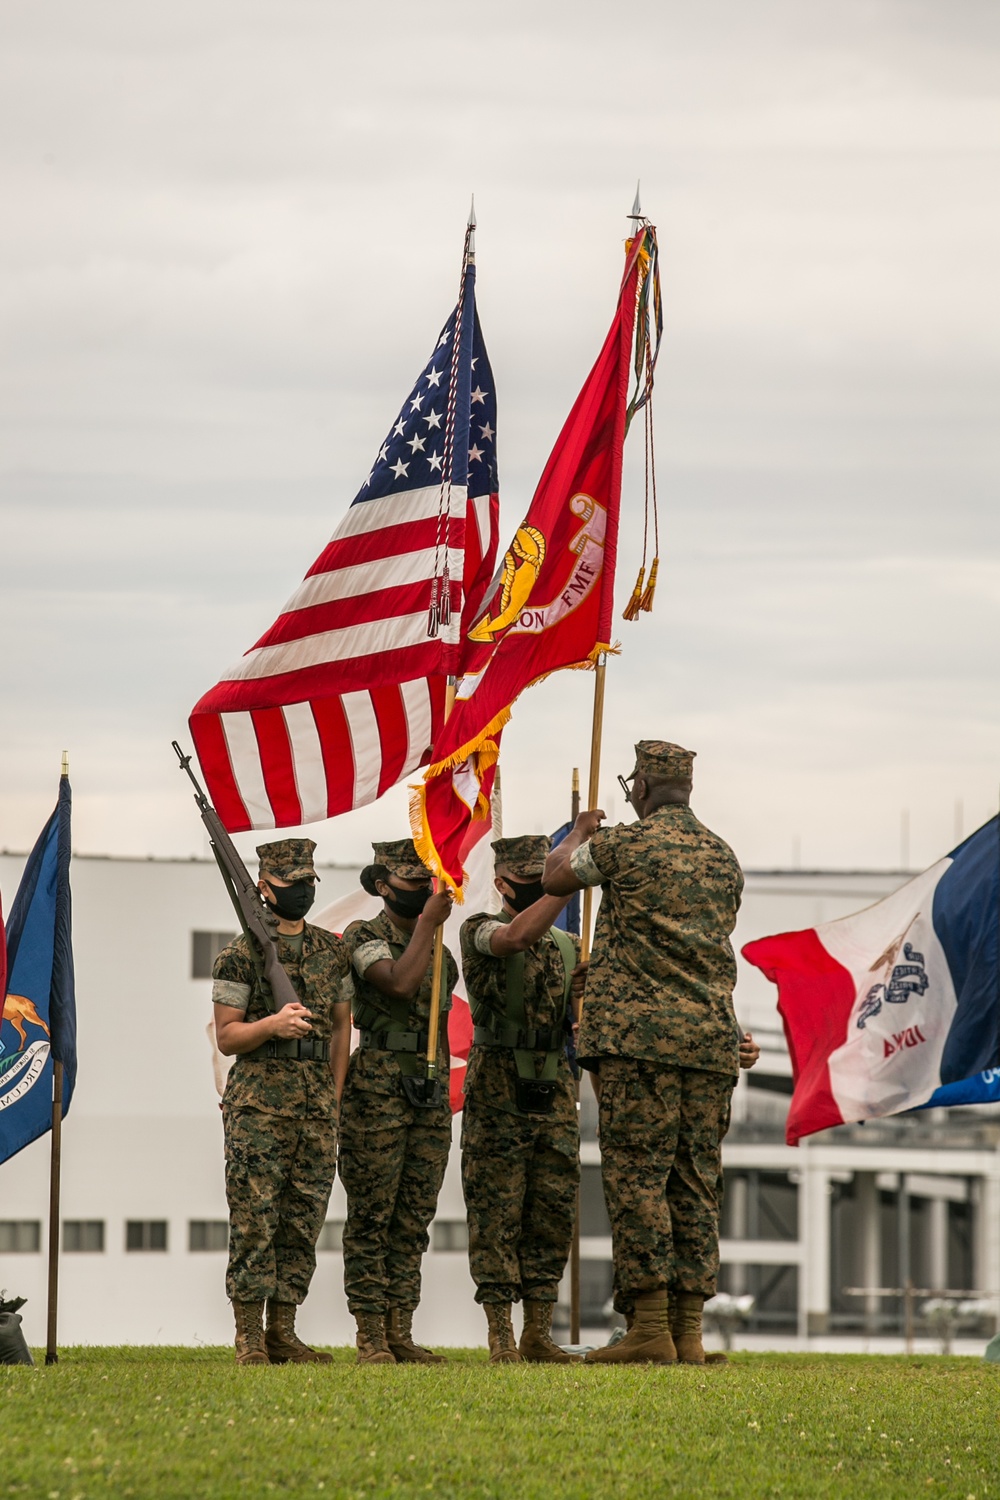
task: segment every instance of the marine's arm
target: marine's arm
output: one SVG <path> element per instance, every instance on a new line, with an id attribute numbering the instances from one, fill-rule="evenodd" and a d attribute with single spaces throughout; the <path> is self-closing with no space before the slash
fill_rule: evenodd
<path id="1" fill-rule="evenodd" d="M 347 1072 L 350 1055 L 351 1033 L 351 1014 L 350 1005 L 346 1000 L 337 1002 L 332 1009 L 330 1041 L 329 1046 L 329 1066 L 333 1076 L 337 1101 L 339 1107 Z"/>
<path id="2" fill-rule="evenodd" d="M 278 1010 L 253 1021 L 246 1021 L 246 1014 L 257 978 L 250 956 L 233 943 L 219 955 L 213 969 L 213 993 L 216 1039 L 220 1052 L 227 1057 L 250 1053 L 265 1042 L 275 1039 L 293 1039 L 307 1035 L 313 1029 L 310 1023 L 312 1012 L 297 999 Z"/>
<path id="3" fill-rule="evenodd" d="M 547 932 L 566 905 L 568 897 L 547 895 L 516 916 L 508 923 L 498 923 L 489 936 L 490 951 L 494 956 L 503 957 L 522 952 L 530 948 Z"/>
<path id="4" fill-rule="evenodd" d="M 406 948 L 398 959 L 379 959 L 365 970 L 363 977 L 381 993 L 389 998 L 411 999 L 419 990 L 432 956 L 436 928 L 446 921 L 452 906 L 452 897 L 449 891 L 440 891 L 431 895 L 417 921 Z"/>
<path id="5" fill-rule="evenodd" d="M 245 1010 L 215 1001 L 215 1027 L 217 1044 L 223 1056 L 235 1056 L 248 1053 L 272 1039 L 293 1039 L 307 1035 L 313 1029 L 310 1023 L 311 1012 L 299 1002 L 290 1003 L 277 1012 L 250 1022 L 245 1021 Z"/>
<path id="6" fill-rule="evenodd" d="M 542 882 L 546 895 L 567 897 L 584 887 L 585 882 L 581 880 L 571 867 L 572 856 L 591 836 L 600 826 L 606 815 L 602 809 L 580 812 L 568 836 L 547 856 L 543 873 Z"/>

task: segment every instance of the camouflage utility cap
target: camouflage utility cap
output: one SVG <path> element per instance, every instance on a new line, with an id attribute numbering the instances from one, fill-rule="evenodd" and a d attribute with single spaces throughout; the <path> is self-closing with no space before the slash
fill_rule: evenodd
<path id="1" fill-rule="evenodd" d="M 313 857 L 316 846 L 314 840 L 291 838 L 257 846 L 256 852 L 260 863 L 260 875 L 271 876 L 290 882 L 305 878 L 319 879 L 314 866 Z"/>
<path id="2" fill-rule="evenodd" d="M 551 839 L 544 835 L 526 835 L 504 838 L 493 841 L 492 846 L 495 856 L 496 867 L 505 867 L 516 879 L 531 880 L 541 878 L 546 858 L 551 848 Z"/>
<path id="3" fill-rule="evenodd" d="M 643 740 L 635 745 L 636 759 L 635 774 L 651 778 L 673 780 L 691 780 L 695 753 L 669 742 L 654 740 Z"/>
<path id="4" fill-rule="evenodd" d="M 372 844 L 375 863 L 383 865 L 393 874 L 402 879 L 414 881 L 423 881 L 431 878 L 431 873 L 418 857 L 412 838 Z"/>

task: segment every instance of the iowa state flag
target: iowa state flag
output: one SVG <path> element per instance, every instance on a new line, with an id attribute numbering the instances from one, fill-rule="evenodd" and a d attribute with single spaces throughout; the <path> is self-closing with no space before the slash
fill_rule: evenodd
<path id="1" fill-rule="evenodd" d="M 763 938 L 743 946 L 743 955 L 778 986 L 778 1004 L 792 1061 L 795 1086 L 786 1132 L 789 1143 L 833 1125 L 881 1117 L 910 1109 L 1000 1100 L 1000 965 L 997 958 L 1000 923 L 1000 818 L 995 817 L 940 861 L 882 901 L 854 915 L 810 929 Z"/>
<path id="2" fill-rule="evenodd" d="M 416 787 L 410 815 L 415 843 L 423 862 L 460 894 L 464 857 L 480 829 L 472 825 L 488 817 L 500 732 L 510 717 L 512 703 L 525 688 L 556 669 L 589 664 L 609 649 L 629 374 L 640 279 L 649 266 L 654 230 L 647 226 L 631 242 L 614 320 L 597 360 L 572 409 L 546 465 L 530 505 L 464 638 L 462 672 L 457 684 L 453 711 L 436 737 L 423 787 Z"/>
<path id="3" fill-rule="evenodd" d="M 57 806 L 30 854 L 6 927 L 7 973 L 0 1033 L 0 1162 L 7 1160 L 51 1127 L 54 1059 L 63 1062 L 63 1114 L 69 1110 L 76 1079 L 76 1018 L 69 873 L 71 792 L 67 776 L 61 779 Z"/>

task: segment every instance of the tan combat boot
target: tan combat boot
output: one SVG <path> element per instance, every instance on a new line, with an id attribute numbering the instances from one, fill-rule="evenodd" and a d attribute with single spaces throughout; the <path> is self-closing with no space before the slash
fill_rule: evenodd
<path id="1" fill-rule="evenodd" d="M 386 1317 L 386 1341 L 391 1352 L 397 1362 L 431 1364 L 447 1362 L 444 1356 L 439 1355 L 427 1348 L 414 1344 L 412 1337 L 412 1326 L 413 1310 L 399 1307 L 390 1307 Z"/>
<path id="2" fill-rule="evenodd" d="M 567 1353 L 554 1342 L 550 1335 L 553 1303 L 527 1300 L 524 1304 L 524 1323 L 519 1349 L 522 1360 L 535 1363 L 582 1363 L 582 1356 Z"/>
<path id="3" fill-rule="evenodd" d="M 707 1362 L 702 1340 L 702 1311 L 705 1298 L 702 1294 L 673 1290 L 670 1294 L 670 1328 L 675 1344 L 678 1361 L 686 1364 L 703 1365 Z"/>
<path id="4" fill-rule="evenodd" d="M 270 1363 L 265 1344 L 263 1321 L 264 1301 L 233 1301 L 233 1305 L 236 1327 L 236 1364 L 241 1365 L 266 1365 Z"/>
<path id="5" fill-rule="evenodd" d="M 332 1363 L 331 1354 L 312 1349 L 297 1337 L 294 1326 L 296 1313 L 296 1304 L 269 1300 L 267 1306 L 267 1327 L 265 1335 L 265 1347 L 271 1364 L 319 1362 Z"/>
<path id="6" fill-rule="evenodd" d="M 614 1345 L 589 1352 L 584 1359 L 588 1363 L 640 1363 L 673 1364 L 677 1362 L 677 1353 L 671 1336 L 668 1315 L 668 1299 L 666 1291 L 636 1295 L 633 1321 L 624 1338 Z"/>
<path id="7" fill-rule="evenodd" d="M 381 1313 L 357 1312 L 355 1316 L 357 1325 L 357 1364 L 376 1363 L 396 1363 L 396 1358 L 387 1344 L 384 1317 Z"/>
<path id="8" fill-rule="evenodd" d="M 490 1363 L 503 1363 L 522 1362 L 522 1356 L 518 1350 L 511 1322 L 511 1303 L 502 1304 L 485 1304 L 485 1310 L 488 1322 L 490 1359 Z"/>

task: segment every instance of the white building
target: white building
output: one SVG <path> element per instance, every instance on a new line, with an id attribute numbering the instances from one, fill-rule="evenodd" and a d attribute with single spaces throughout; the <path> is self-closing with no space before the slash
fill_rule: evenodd
<path id="1" fill-rule="evenodd" d="M 215 1052 L 210 1039 L 210 961 L 217 946 L 236 926 L 214 862 L 77 857 L 72 870 L 79 1029 L 79 1078 L 63 1137 L 60 1339 L 62 1343 L 226 1343 L 233 1333 L 224 1287 L 226 1212 Z M 795 1150 L 783 1142 L 790 1073 L 769 984 L 741 962 L 736 1011 L 765 1044 L 762 1062 L 738 1090 L 725 1154 L 726 1174 L 722 1285 L 758 1297 L 752 1335 L 771 1341 L 900 1329 L 900 1300 L 846 1296 L 846 1287 L 892 1287 L 910 1278 L 919 1286 L 1000 1292 L 1000 1122 L 990 1109 L 939 1112 L 832 1131 Z M 44 1342 L 49 1142 L 46 1136 L 0 1167 L 0 1287 L 29 1298 L 24 1324 L 30 1341 Z M 453 1151 L 424 1268 L 424 1296 L 415 1322 L 418 1336 L 440 1344 L 482 1344 L 486 1330 L 466 1264 L 457 1118 Z M 736 944 L 766 933 L 803 927 L 858 909 L 901 884 L 901 874 L 750 873 Z M 582 1277 L 585 1324 L 602 1323 L 610 1284 L 610 1243 L 600 1187 L 592 1098 L 585 1088 Z M 346 1208 L 339 1181 L 334 1188 L 314 1285 L 299 1322 L 305 1336 L 324 1343 L 347 1343 L 354 1335 L 343 1297 L 339 1234 Z M 357 887 L 357 869 L 321 866 L 323 904 Z M 0 885 L 8 910 L 23 867 L 23 856 L 0 855 Z"/>

